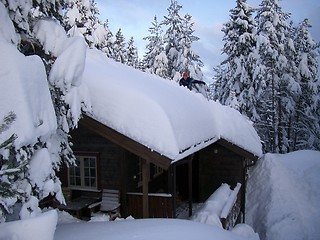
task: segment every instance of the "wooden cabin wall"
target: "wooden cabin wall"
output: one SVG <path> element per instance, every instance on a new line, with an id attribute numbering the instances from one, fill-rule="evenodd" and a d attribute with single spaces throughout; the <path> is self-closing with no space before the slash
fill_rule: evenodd
<path id="1" fill-rule="evenodd" d="M 127 182 L 126 181 L 127 188 L 127 192 L 142 192 L 142 188 L 141 181 L 139 185 L 139 179 L 138 174 L 141 169 L 139 171 L 139 157 L 129 152 L 127 152 L 126 157 L 126 168 L 127 174 L 126 172 Z M 155 174 L 154 169 L 154 164 L 150 163 L 149 189 L 150 194 L 151 193 L 167 193 L 168 191 L 168 173 L 167 171 L 163 171 L 163 173 L 155 177 L 154 174 Z"/>
<path id="2" fill-rule="evenodd" d="M 239 181 L 242 185 L 244 181 L 244 166 L 243 168 L 244 161 L 243 157 L 233 152 L 218 144 L 213 144 L 203 149 L 199 153 L 198 161 L 199 187 L 198 189 L 199 199 L 200 202 L 205 201 L 216 189 L 220 187 L 222 183 L 228 183 L 233 189 Z"/>
<path id="3" fill-rule="evenodd" d="M 72 138 L 73 146 L 72 148 L 74 152 L 95 152 L 99 154 L 98 169 L 98 184 L 99 188 L 119 189 L 121 185 L 121 173 L 122 161 L 124 157 L 124 150 L 120 147 L 116 145 L 97 134 L 85 128 L 80 125 L 80 126 L 71 133 Z"/>

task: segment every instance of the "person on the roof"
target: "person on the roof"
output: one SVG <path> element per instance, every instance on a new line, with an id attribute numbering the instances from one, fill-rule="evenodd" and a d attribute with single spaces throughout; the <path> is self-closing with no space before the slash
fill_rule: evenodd
<path id="1" fill-rule="evenodd" d="M 188 87 L 190 91 L 191 89 L 192 91 L 192 84 L 194 83 L 198 83 L 202 84 L 204 82 L 196 80 L 195 80 L 190 77 L 189 76 L 187 72 L 183 72 L 182 77 L 179 81 L 179 85 L 181 86 Z"/>

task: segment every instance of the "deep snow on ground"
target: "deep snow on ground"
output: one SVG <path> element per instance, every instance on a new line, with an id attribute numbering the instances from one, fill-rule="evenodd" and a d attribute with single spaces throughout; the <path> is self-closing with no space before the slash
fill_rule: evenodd
<path id="1" fill-rule="evenodd" d="M 299 151 L 283 155 L 279 154 L 267 154 L 261 159 L 258 162 L 251 173 L 248 183 L 247 192 L 247 224 L 251 225 L 255 231 L 259 233 L 261 240 L 301 240 L 303 239 L 316 240 L 320 239 L 320 152 L 314 151 Z"/>
<path id="2" fill-rule="evenodd" d="M 71 240 L 83 240 L 87 239 L 94 240 L 108 239 L 117 240 L 133 239 L 146 240 L 181 239 L 185 240 L 206 239 L 234 240 L 255 239 L 242 236 L 243 232 L 236 234 L 229 231 L 226 231 L 219 227 L 205 224 L 203 224 L 188 220 L 168 219 L 142 219 L 138 220 L 128 220 L 108 222 L 104 222 L 74 223 L 58 226 L 54 240 L 62 240 L 66 239 Z"/>
<path id="3" fill-rule="evenodd" d="M 168 219 L 156 219 L 136 220 L 132 219 L 112 222 L 107 221 L 107 217 L 102 215 L 89 222 L 77 220 L 64 212 L 59 212 L 58 217 L 55 217 L 55 211 L 49 211 L 40 221 L 36 218 L 8 223 L 0 224 L 0 239 L 29 240 L 38 240 L 51 239 L 57 221 L 54 238 L 55 240 L 88 239 L 92 240 L 111 239 L 137 239 L 141 240 L 148 239 L 217 239 L 234 240 L 238 239 L 263 240 L 316 240 L 320 239 L 320 192 L 320 151 L 298 151 L 284 155 L 276 154 L 267 154 L 259 160 L 252 170 L 248 179 L 246 224 L 239 224 L 230 231 L 226 231 L 210 220 L 199 223 L 192 220 Z M 225 196 L 225 194 L 214 194 L 218 196 Z M 217 198 L 212 200 L 220 202 Z M 207 206 L 206 211 L 211 208 Z M 213 215 L 218 213 L 213 211 Z"/>

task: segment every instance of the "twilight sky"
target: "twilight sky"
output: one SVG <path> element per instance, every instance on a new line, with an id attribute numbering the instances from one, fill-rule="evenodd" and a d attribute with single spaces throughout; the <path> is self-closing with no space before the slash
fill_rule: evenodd
<path id="1" fill-rule="evenodd" d="M 182 5 L 180 12 L 181 17 L 187 12 L 193 17 L 192 19 L 195 24 L 194 28 L 195 30 L 194 35 L 201 39 L 192 45 L 195 51 L 201 58 L 205 65 L 202 70 L 205 76 L 205 81 L 211 82 L 214 75 L 213 67 L 217 66 L 223 59 L 221 52 L 223 45 L 222 39 L 223 35 L 221 29 L 223 24 L 229 20 L 229 10 L 236 6 L 236 0 L 197 0 L 178 0 L 178 4 Z M 159 22 L 163 20 L 163 16 L 167 16 L 167 9 L 170 5 L 170 0 L 96 0 L 100 13 L 101 21 L 108 19 L 109 23 L 109 27 L 114 35 L 120 27 L 127 42 L 132 36 L 136 43 L 139 53 L 141 59 L 145 51 L 145 45 L 148 43 L 141 38 L 149 35 L 148 30 L 156 14 Z M 320 0 L 280 0 L 280 4 L 284 12 L 291 13 L 291 18 L 296 25 L 305 18 L 309 18 L 313 26 L 311 30 L 311 34 L 316 41 L 320 42 Z M 262 0 L 248 0 L 247 3 L 254 7 L 258 7 Z"/>

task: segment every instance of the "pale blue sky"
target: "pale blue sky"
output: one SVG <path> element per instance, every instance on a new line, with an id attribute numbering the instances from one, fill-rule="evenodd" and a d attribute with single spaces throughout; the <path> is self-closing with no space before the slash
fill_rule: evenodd
<path id="1" fill-rule="evenodd" d="M 180 12 L 182 16 L 187 12 L 192 16 L 195 23 L 195 31 L 194 35 L 201 39 L 194 44 L 193 48 L 200 56 L 205 65 L 203 71 L 207 81 L 211 81 L 213 74 L 213 67 L 218 65 L 223 58 L 221 55 L 223 33 L 221 31 L 222 24 L 229 20 L 229 10 L 236 6 L 236 0 L 178 0 L 178 3 L 183 6 Z M 100 12 L 101 20 L 109 19 L 109 27 L 114 34 L 120 27 L 127 42 L 132 35 L 135 41 L 139 51 L 139 58 L 145 51 L 146 42 L 142 38 L 149 35 L 148 30 L 156 14 L 159 21 L 163 20 L 163 16 L 167 15 L 167 9 L 170 5 L 170 0 L 96 0 Z M 292 19 L 296 25 L 305 18 L 309 18 L 313 26 L 311 30 L 312 36 L 316 41 L 320 42 L 320 0 L 280 0 L 280 4 L 285 12 L 291 13 Z M 261 0 L 248 0 L 247 3 L 256 8 L 261 2 Z"/>

